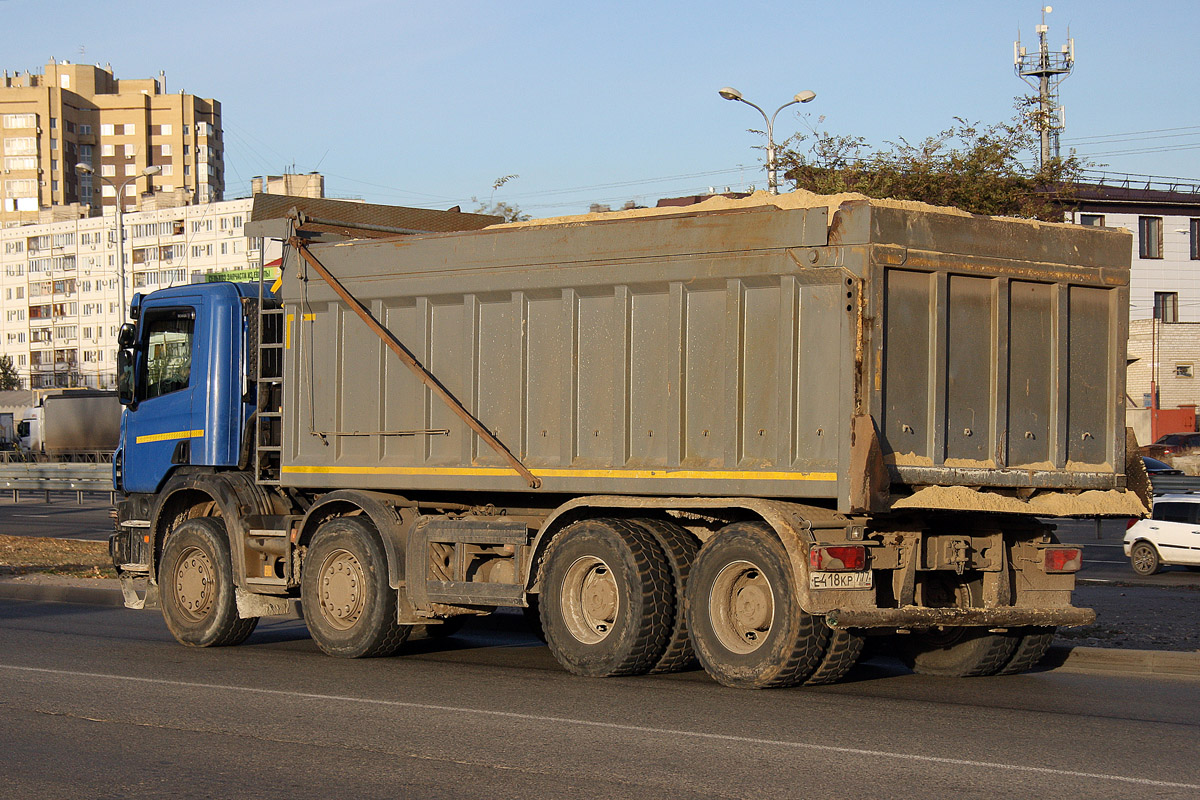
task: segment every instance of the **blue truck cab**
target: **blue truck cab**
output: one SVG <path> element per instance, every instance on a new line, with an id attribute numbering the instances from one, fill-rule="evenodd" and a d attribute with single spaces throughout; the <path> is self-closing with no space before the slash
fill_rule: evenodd
<path id="1" fill-rule="evenodd" d="M 247 301 L 258 298 L 258 284 L 215 282 L 169 288 L 133 298 L 130 311 L 137 323 L 123 326 L 119 339 L 119 393 L 124 409 L 119 443 L 114 459 L 114 486 L 125 493 L 153 493 L 159 490 L 172 472 L 181 466 L 237 467 L 241 458 L 247 422 L 254 409 L 254 398 L 248 388 L 249 347 Z"/>

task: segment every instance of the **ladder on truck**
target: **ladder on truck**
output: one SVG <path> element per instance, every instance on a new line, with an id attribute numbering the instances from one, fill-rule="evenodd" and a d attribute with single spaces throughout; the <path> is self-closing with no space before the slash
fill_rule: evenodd
<path id="1" fill-rule="evenodd" d="M 280 470 L 282 454 L 282 415 L 284 328 L 284 312 L 280 302 L 269 294 L 265 285 L 265 266 L 260 268 L 258 285 L 259 293 L 257 314 L 248 315 L 256 330 L 251 331 L 250 340 L 255 346 L 252 350 L 255 356 L 251 372 L 255 380 L 256 411 L 253 427 L 254 437 L 253 448 L 254 476 L 257 484 L 280 485 Z"/>

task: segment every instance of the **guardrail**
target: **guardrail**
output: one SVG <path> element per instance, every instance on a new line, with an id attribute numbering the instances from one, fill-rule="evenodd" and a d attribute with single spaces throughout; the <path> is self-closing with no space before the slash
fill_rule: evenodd
<path id="1" fill-rule="evenodd" d="M 1152 475 L 1150 478 L 1153 495 L 1168 494 L 1177 494 L 1196 493 L 1200 492 L 1200 477 L 1187 475 Z"/>
<path id="2" fill-rule="evenodd" d="M 28 462 L 24 463 L 0 463 L 0 489 L 12 490 L 14 502 L 19 501 L 21 492 L 44 492 L 49 503 L 51 492 L 75 492 L 80 503 L 85 493 L 107 493 L 111 498 L 114 493 L 111 464 L 91 463 Z"/>

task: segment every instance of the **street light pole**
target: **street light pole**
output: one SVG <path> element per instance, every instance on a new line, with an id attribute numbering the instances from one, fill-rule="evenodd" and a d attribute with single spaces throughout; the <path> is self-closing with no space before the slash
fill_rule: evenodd
<path id="1" fill-rule="evenodd" d="M 811 102 L 816 96 L 815 91 L 805 90 L 795 95 L 793 99 L 781 106 L 769 117 L 763 109 L 754 103 L 745 99 L 739 91 L 731 87 L 725 87 L 719 90 L 719 95 L 724 99 L 741 102 L 754 108 L 762 115 L 767 126 L 767 136 L 768 140 L 767 155 L 768 193 L 778 194 L 778 181 L 775 145 L 773 137 L 773 127 L 774 121 L 780 111 L 794 104 Z"/>
<path id="2" fill-rule="evenodd" d="M 95 170 L 91 165 L 81 162 L 75 165 L 76 172 L 81 175 L 92 175 L 98 177 L 116 190 L 116 198 L 115 221 L 117 234 L 116 241 L 118 252 L 118 260 L 120 318 L 123 323 L 128 314 L 125 285 L 126 272 L 125 267 L 124 232 L 123 223 L 123 199 L 125 187 L 142 177 L 158 174 L 162 170 L 161 166 L 152 166 L 144 168 L 138 175 L 131 176 L 118 185 L 103 175 L 96 175 Z"/>

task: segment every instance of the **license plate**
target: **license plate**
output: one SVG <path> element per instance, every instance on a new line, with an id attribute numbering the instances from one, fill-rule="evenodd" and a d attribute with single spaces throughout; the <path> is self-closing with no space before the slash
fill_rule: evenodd
<path id="1" fill-rule="evenodd" d="M 854 572 L 810 572 L 810 589 L 869 589 L 873 587 L 873 573 L 869 570 Z"/>

